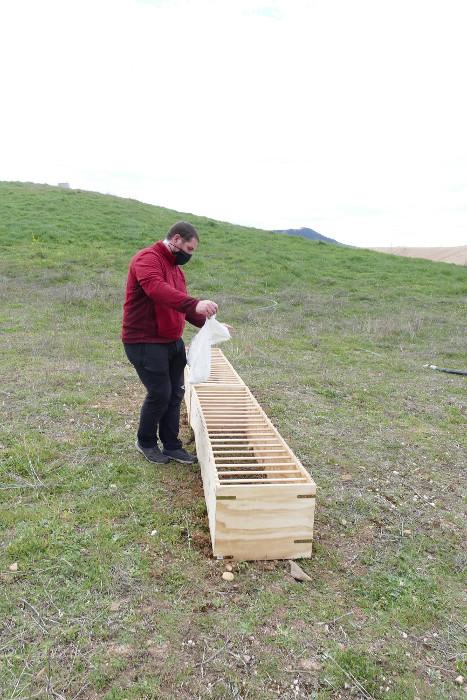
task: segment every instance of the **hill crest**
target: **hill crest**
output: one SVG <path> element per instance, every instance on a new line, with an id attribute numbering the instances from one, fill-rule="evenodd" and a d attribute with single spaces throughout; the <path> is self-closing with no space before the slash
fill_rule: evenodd
<path id="1" fill-rule="evenodd" d="M 315 240 L 342 245 L 346 245 L 340 243 L 336 240 L 322 235 L 310 228 L 302 227 L 298 229 L 275 230 L 275 232 L 282 233 L 288 235 L 300 236 L 309 240 Z"/>

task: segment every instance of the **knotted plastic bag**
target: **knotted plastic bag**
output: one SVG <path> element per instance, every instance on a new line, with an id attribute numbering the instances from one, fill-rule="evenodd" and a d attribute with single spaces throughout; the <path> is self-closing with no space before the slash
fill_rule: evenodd
<path id="1" fill-rule="evenodd" d="M 231 336 L 227 327 L 216 320 L 215 315 L 207 319 L 204 325 L 196 335 L 190 345 L 187 356 L 187 362 L 190 368 L 188 376 L 188 381 L 192 384 L 196 384 L 208 381 L 211 369 L 211 345 L 229 340 Z"/>

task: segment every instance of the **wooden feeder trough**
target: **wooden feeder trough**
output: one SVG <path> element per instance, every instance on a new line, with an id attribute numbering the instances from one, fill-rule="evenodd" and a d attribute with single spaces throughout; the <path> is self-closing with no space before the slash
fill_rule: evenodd
<path id="1" fill-rule="evenodd" d="M 186 402 L 189 420 L 195 436 L 198 458 L 200 462 L 214 556 L 225 559 L 250 560 L 311 557 L 316 484 L 275 428 L 247 387 L 218 348 L 211 348 L 211 373 L 207 382 L 191 386 L 186 380 Z"/>

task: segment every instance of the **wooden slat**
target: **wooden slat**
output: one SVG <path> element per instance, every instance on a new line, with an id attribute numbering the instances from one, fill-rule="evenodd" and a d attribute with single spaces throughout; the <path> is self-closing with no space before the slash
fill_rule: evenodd
<path id="1" fill-rule="evenodd" d="M 246 414 L 248 413 L 229 417 L 229 427 L 231 424 L 233 428 L 237 428 L 246 423 L 249 426 L 253 425 L 262 426 L 266 426 L 262 416 L 253 414 Z M 213 417 L 204 415 L 205 422 L 215 425 L 226 425 L 226 421 L 223 422 L 223 418 L 217 414 Z"/>
<path id="2" fill-rule="evenodd" d="M 254 411 L 258 412 L 256 408 L 251 406 L 247 406 L 243 401 L 236 402 L 229 401 L 228 403 L 216 402 L 216 406 L 210 406 L 209 404 L 203 405 L 203 402 L 201 402 L 201 407 L 203 408 L 203 412 L 205 411 L 212 412 L 210 411 L 230 410 L 234 411 L 247 410 Z"/>
<path id="3" fill-rule="evenodd" d="M 213 428 L 210 432 L 214 434 L 218 433 L 222 435 L 222 433 L 230 433 L 233 435 L 246 435 L 245 431 L 238 428 L 222 428 L 216 427 L 218 428 Z M 268 427 L 261 428 L 263 429 L 256 428 L 248 433 L 248 436 L 253 435 L 253 436 L 258 435 L 262 435 L 266 434 L 269 437 L 271 437 L 271 432 Z"/>
<path id="4" fill-rule="evenodd" d="M 218 471 L 219 477 L 223 477 L 227 475 L 262 475 L 266 476 L 266 473 L 264 471 L 252 470 L 251 471 L 245 470 L 237 470 L 239 471 L 231 470 L 226 471 Z M 297 470 L 284 470 L 280 473 L 293 474 L 299 473 Z"/>
<path id="5" fill-rule="evenodd" d="M 269 446 L 275 446 L 280 445 L 280 442 L 277 440 L 268 443 L 262 442 L 265 440 L 269 440 L 274 439 L 269 436 L 261 438 L 256 438 L 254 442 L 250 441 L 244 437 L 235 437 L 231 438 L 223 437 L 211 437 L 211 442 L 215 444 L 221 444 L 225 441 L 225 444 L 231 444 L 250 445 L 255 446 L 253 445 L 257 444 L 264 447 Z"/>
<path id="6" fill-rule="evenodd" d="M 222 419 L 230 418 L 235 419 L 250 417 L 254 417 L 258 419 L 262 419 L 261 415 L 257 412 L 250 410 L 234 410 L 230 409 L 222 410 L 209 410 L 203 409 L 203 413 L 206 419 L 213 419 L 217 418 Z"/>
<path id="7" fill-rule="evenodd" d="M 254 424 L 260 427 L 266 426 L 261 416 L 257 414 L 244 412 L 238 413 L 232 413 L 227 410 L 224 414 L 218 413 L 207 413 L 203 412 L 205 422 L 208 422 L 213 425 L 228 426 L 232 426 L 232 428 L 239 428 L 244 423 L 248 423 L 248 425 Z"/>
<path id="8" fill-rule="evenodd" d="M 248 454 L 255 453 L 255 451 L 248 443 L 244 443 L 239 445 L 218 445 L 214 444 L 213 447 L 213 453 L 222 455 L 229 454 Z M 266 446 L 260 446 L 262 453 L 266 453 L 271 455 L 274 453 L 287 454 L 286 450 L 276 445 L 277 446 L 264 447 Z M 222 449 L 216 449 L 218 448 L 224 448 Z"/>
<path id="9" fill-rule="evenodd" d="M 264 443 L 256 442 L 254 443 L 243 440 L 233 440 L 219 439 L 211 439 L 211 442 L 215 448 L 220 447 L 232 448 L 233 447 L 249 447 L 250 449 L 254 449 L 254 447 L 268 448 L 273 447 L 279 447 L 279 443 Z"/>
<path id="10" fill-rule="evenodd" d="M 233 459 L 236 454 L 238 455 L 238 459 L 251 460 L 257 461 L 257 455 L 246 456 L 245 453 L 239 454 L 235 453 L 224 456 L 220 455 L 215 457 L 215 462 L 222 462 L 226 460 Z M 269 459 L 268 463 L 275 464 L 279 464 L 294 463 L 294 461 L 290 459 L 286 462 L 276 462 L 275 460 L 281 459 L 283 460 L 286 458 L 282 456 L 269 455 Z"/>
<path id="11" fill-rule="evenodd" d="M 232 415 L 249 413 L 248 414 L 262 415 L 255 407 L 249 406 L 231 404 L 221 404 L 213 407 L 209 406 L 205 406 L 201 405 L 204 414 L 210 414 L 223 415 L 227 414 Z"/>
<path id="12" fill-rule="evenodd" d="M 258 420 L 230 419 L 229 423 L 234 429 L 247 428 L 260 429 L 264 425 L 262 421 Z M 220 426 L 225 425 L 221 420 L 212 420 L 208 419 L 204 419 L 207 426 L 212 428 L 214 430 Z"/>
<path id="13" fill-rule="evenodd" d="M 265 464 L 254 462 L 228 462 L 217 465 L 221 468 L 229 467 L 230 468 L 244 468 L 253 466 L 257 468 L 261 468 L 265 472 L 283 472 L 285 468 L 289 468 L 294 466 L 294 464 L 290 462 L 277 464 Z"/>
<path id="14" fill-rule="evenodd" d="M 290 482 L 294 483 L 307 481 L 305 477 L 301 476 L 302 477 L 291 478 L 287 477 L 283 478 L 270 478 L 268 477 L 264 479 L 228 479 L 222 480 L 222 483 L 228 484 L 232 484 L 261 483 L 265 483 L 272 482 L 270 483 L 285 482 L 283 483 Z"/>

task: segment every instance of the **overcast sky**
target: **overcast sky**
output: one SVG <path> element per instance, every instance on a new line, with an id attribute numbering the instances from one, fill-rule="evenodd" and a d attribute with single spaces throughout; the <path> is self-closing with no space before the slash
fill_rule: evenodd
<path id="1" fill-rule="evenodd" d="M 0 124 L 0 179 L 52 183 L 69 182 L 72 187 L 109 193 L 234 223 L 270 229 L 309 227 L 341 242 L 361 246 L 451 246 L 467 244 L 467 197 L 466 0 L 110 0 L 11 0 L 0 5 L 0 58 L 2 66 Z"/>

